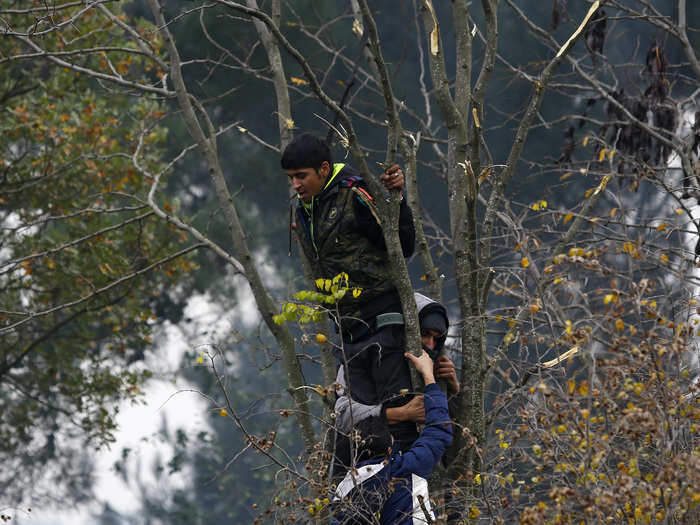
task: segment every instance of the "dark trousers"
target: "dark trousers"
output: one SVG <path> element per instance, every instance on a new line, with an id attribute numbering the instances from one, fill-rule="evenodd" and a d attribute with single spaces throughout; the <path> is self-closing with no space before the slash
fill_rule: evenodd
<path id="1" fill-rule="evenodd" d="M 402 406 L 412 399 L 412 388 L 408 363 L 404 355 L 404 326 L 397 324 L 385 326 L 375 331 L 370 331 L 362 339 L 349 343 L 343 343 L 343 349 L 337 349 L 336 356 L 345 367 L 349 395 L 355 400 L 365 405 L 376 405 L 381 404 L 386 408 Z M 409 448 L 418 436 L 415 422 L 401 422 L 388 427 L 402 450 Z"/>

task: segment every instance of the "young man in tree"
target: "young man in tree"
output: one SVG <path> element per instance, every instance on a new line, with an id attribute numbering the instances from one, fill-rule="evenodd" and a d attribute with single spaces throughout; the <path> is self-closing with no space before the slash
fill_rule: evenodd
<path id="1" fill-rule="evenodd" d="M 295 138 L 284 150 L 280 163 L 298 197 L 294 225 L 300 245 L 311 264 L 314 278 L 331 279 L 341 273 L 347 273 L 349 286 L 362 289 L 357 298 L 348 293 L 338 304 L 340 319 L 335 319 L 343 344 L 336 356 L 341 363 L 346 363 L 346 376 L 353 399 L 365 404 L 378 404 L 385 401 L 396 406 L 407 403 L 408 398 L 396 398 L 395 394 L 404 389 L 411 389 L 410 376 L 404 373 L 403 322 L 400 298 L 390 275 L 387 251 L 374 200 L 383 197 L 370 194 L 357 171 L 344 164 L 334 164 L 326 141 L 307 133 Z M 411 211 L 402 196 L 399 218 L 399 236 L 404 257 L 410 256 L 414 249 L 415 235 Z M 386 190 L 403 190 L 404 178 L 399 166 L 394 165 L 380 176 Z M 405 422 L 393 430 L 400 439 L 407 437 L 412 441 L 417 436 L 414 422 Z"/>
<path id="2" fill-rule="evenodd" d="M 425 423 L 425 414 L 423 396 L 409 397 L 410 401 L 402 406 L 395 406 L 382 404 L 366 405 L 350 399 L 346 394 L 346 388 L 342 364 L 338 372 L 337 381 L 343 389 L 338 392 L 338 397 L 334 408 L 336 427 L 339 432 L 346 434 L 356 425 L 363 420 L 370 417 L 382 417 L 390 427 L 404 421 L 419 423 Z M 453 362 L 446 356 L 442 354 L 449 324 L 446 308 L 441 304 L 419 293 L 415 293 L 416 306 L 418 310 L 422 347 L 435 363 L 434 372 L 435 379 L 444 379 L 449 393 L 456 394 L 461 390 Z M 403 449 L 409 447 L 412 443 L 408 442 L 398 445 Z M 409 374 L 407 363 L 404 363 L 405 374 Z"/>
<path id="3" fill-rule="evenodd" d="M 357 466 L 349 469 L 344 479 L 338 485 L 333 499 L 338 508 L 332 519 L 333 524 L 344 525 L 374 523 L 398 525 L 435 522 L 435 516 L 431 508 L 427 479 L 452 441 L 452 430 L 445 393 L 436 385 L 433 370 L 435 365 L 425 350 L 419 358 L 406 352 L 405 357 L 411 360 L 424 380 L 425 427 L 420 436 L 408 450 L 402 453 L 394 448 L 394 440 L 382 418 L 373 416 L 358 423 L 355 436 L 341 441 L 338 448 L 339 455 L 346 464 Z"/>

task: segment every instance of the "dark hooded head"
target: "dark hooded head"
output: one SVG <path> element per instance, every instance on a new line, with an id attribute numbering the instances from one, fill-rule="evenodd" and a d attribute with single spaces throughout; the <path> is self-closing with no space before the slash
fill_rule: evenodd
<path id="1" fill-rule="evenodd" d="M 421 294 L 414 293 L 418 310 L 421 335 L 424 342 L 423 347 L 433 360 L 442 352 L 446 338 L 449 325 L 446 309 L 443 305 Z M 432 348 L 426 346 L 424 337 L 427 333 L 433 335 L 434 344 Z"/>

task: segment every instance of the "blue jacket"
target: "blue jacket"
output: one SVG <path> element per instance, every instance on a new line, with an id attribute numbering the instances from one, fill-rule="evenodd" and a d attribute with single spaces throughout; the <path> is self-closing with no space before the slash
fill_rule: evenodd
<path id="1" fill-rule="evenodd" d="M 361 462 L 354 471 L 349 471 L 336 489 L 334 501 L 340 508 L 331 523 L 346 525 L 373 522 L 369 516 L 374 515 L 382 525 L 411 525 L 428 523 L 424 512 L 429 512 L 432 521 L 434 517 L 429 500 L 427 478 L 452 441 L 452 433 L 446 397 L 437 384 L 430 384 L 424 389 L 424 400 L 426 423 L 422 433 L 409 450 L 403 453 L 394 451 L 389 457 Z"/>

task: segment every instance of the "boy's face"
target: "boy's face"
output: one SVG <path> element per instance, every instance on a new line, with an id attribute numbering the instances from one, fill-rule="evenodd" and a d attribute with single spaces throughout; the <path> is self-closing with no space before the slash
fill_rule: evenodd
<path id="1" fill-rule="evenodd" d="M 330 164 L 325 160 L 318 169 L 310 168 L 293 169 L 285 170 L 286 175 L 287 175 L 294 190 L 305 203 L 310 203 L 313 197 L 319 194 L 323 189 L 328 179 L 330 172 Z"/>

